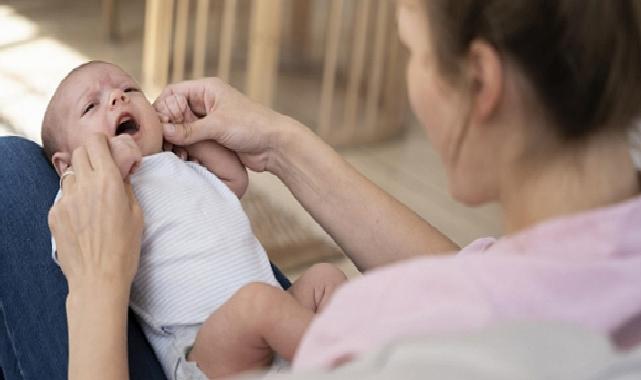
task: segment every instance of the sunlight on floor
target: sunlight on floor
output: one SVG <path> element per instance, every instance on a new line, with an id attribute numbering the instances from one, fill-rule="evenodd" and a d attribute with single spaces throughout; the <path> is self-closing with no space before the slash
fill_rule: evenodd
<path id="1" fill-rule="evenodd" d="M 2 25 L 2 34 L 0 34 L 0 136 L 13 134 L 25 136 L 40 143 L 40 126 L 46 105 L 55 88 L 64 75 L 74 67 L 89 59 L 63 43 L 46 36 L 39 36 L 37 26 L 27 19 L 15 13 L 10 6 L 0 6 L 0 25 Z"/>

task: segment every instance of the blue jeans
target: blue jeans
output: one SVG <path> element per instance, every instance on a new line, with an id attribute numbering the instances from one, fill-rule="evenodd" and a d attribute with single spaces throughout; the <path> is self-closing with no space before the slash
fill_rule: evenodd
<path id="1" fill-rule="evenodd" d="M 58 189 L 58 176 L 49 164 L 39 145 L 18 137 L 0 137 L 0 380 L 27 379 L 67 379 L 68 343 L 65 307 L 67 283 L 60 269 L 51 259 L 50 233 L 47 222 L 47 215 Z M 130 379 L 166 379 L 160 366 L 136 319 L 130 310 L 128 328 L 128 348 Z M 290 283 L 277 268 L 273 267 L 275 275 L 284 288 L 290 287 Z"/>

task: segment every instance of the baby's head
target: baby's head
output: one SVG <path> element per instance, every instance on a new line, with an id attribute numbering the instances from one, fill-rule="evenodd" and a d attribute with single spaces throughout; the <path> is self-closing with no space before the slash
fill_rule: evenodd
<path id="1" fill-rule="evenodd" d="M 72 70 L 60 83 L 49 103 L 42 124 L 42 141 L 45 152 L 60 175 L 70 164 L 73 150 L 82 145 L 90 134 L 98 132 L 110 137 L 125 134 L 131 135 L 140 149 L 143 156 L 160 152 L 162 148 L 162 126 L 156 112 L 131 76 L 115 65 L 99 61 L 90 61 Z"/>

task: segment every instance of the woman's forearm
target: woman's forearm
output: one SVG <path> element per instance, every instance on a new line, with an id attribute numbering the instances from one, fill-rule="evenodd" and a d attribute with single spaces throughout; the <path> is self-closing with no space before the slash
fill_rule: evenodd
<path id="1" fill-rule="evenodd" d="M 282 137 L 268 169 L 281 179 L 303 206 L 332 237 L 350 257 L 360 270 L 367 270 L 417 255 L 440 253 L 458 250 L 458 246 L 411 210 L 370 181 L 358 172 L 330 147 L 308 130 L 298 126 L 294 128 L 289 128 L 290 134 Z M 298 123 L 287 117 L 285 123 Z"/>
<path id="2" fill-rule="evenodd" d="M 114 285 L 108 286 L 88 286 L 75 291 L 71 289 L 67 299 L 67 308 L 69 339 L 69 359 L 68 380 L 83 379 L 119 380 L 128 379 L 127 342 L 127 324 L 128 290 L 116 291 Z M 102 288 L 105 291 L 95 291 Z"/>

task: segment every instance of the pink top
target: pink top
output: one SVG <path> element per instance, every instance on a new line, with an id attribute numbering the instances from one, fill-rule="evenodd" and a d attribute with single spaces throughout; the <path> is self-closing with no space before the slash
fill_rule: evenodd
<path id="1" fill-rule="evenodd" d="M 641 196 L 613 206 L 548 221 L 514 235 L 497 240 L 490 238 L 477 240 L 462 250 L 458 255 L 421 257 L 376 270 L 348 283 L 339 289 L 323 313 L 314 320 L 302 341 L 293 363 L 293 369 L 330 368 L 362 353 L 378 348 L 394 339 L 416 335 L 480 328 L 493 322 L 519 319 L 564 321 L 576 323 L 599 332 L 612 334 L 624 328 L 628 330 L 633 319 L 641 314 Z"/>

